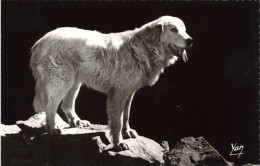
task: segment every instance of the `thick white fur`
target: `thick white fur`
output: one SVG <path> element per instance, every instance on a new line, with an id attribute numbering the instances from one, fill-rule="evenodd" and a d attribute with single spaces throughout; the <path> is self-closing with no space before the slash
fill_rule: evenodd
<path id="1" fill-rule="evenodd" d="M 164 68 L 174 63 L 177 57 L 172 54 L 168 47 L 168 43 L 172 43 L 179 47 L 186 47 L 185 40 L 189 37 L 182 21 L 175 17 L 165 16 L 134 30 L 117 33 L 103 34 L 99 32 L 66 27 L 64 28 L 59 28 L 48 33 L 36 42 L 32 48 L 32 55 L 30 65 L 36 82 L 35 91 L 36 92 L 33 104 L 36 112 L 46 111 L 47 131 L 51 134 L 58 134 L 55 128 L 55 114 L 59 104 L 63 99 L 62 108 L 71 124 L 77 126 L 87 126 L 90 122 L 81 120 L 75 112 L 75 101 L 81 85 L 84 84 L 91 88 L 103 93 L 107 94 L 107 108 L 108 122 L 113 140 L 114 145 L 117 146 L 122 140 L 122 134 L 128 138 L 138 136 L 130 127 L 129 122 L 130 106 L 135 92 L 139 89 L 145 86 L 154 84 L 162 73 Z M 175 26 L 178 30 L 177 34 L 169 30 Z"/>

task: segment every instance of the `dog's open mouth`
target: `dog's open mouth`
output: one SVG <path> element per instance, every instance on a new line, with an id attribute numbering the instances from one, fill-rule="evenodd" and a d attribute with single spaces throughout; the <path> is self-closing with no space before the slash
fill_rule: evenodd
<path id="1" fill-rule="evenodd" d="M 182 57 L 185 62 L 189 61 L 188 60 L 188 58 L 186 52 L 184 48 L 181 48 L 173 44 L 169 44 L 168 46 L 172 53 L 177 56 L 180 57 Z"/>

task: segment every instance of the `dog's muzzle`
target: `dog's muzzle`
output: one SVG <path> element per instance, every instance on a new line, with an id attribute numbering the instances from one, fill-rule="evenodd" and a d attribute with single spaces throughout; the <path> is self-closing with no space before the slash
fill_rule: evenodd
<path id="1" fill-rule="evenodd" d="M 172 53 L 177 56 L 180 57 L 182 57 L 183 61 L 186 62 L 188 61 L 188 57 L 186 52 L 185 49 L 189 49 L 193 44 L 193 40 L 192 38 L 188 38 L 187 40 L 186 38 L 186 47 L 184 48 L 179 47 L 173 44 L 169 44 L 168 46 Z"/>
<path id="2" fill-rule="evenodd" d="M 188 57 L 186 53 L 185 48 L 181 48 L 173 44 L 169 44 L 168 46 L 172 53 L 177 56 L 180 57 L 182 57 L 183 61 L 186 62 L 188 61 Z"/>

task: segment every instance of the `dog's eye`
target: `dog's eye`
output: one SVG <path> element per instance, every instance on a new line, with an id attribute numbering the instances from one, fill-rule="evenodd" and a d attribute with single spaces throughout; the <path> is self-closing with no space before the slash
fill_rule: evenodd
<path id="1" fill-rule="evenodd" d="M 175 28 L 171 28 L 170 31 L 175 32 L 175 33 L 179 31 L 178 30 L 175 26 Z"/>

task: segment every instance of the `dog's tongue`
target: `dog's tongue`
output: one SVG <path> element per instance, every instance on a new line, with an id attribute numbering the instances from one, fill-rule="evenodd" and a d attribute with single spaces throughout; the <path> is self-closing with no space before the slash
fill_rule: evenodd
<path id="1" fill-rule="evenodd" d="M 186 52 L 187 51 L 183 50 L 182 57 L 184 62 L 187 62 L 188 61 L 188 57 Z"/>

